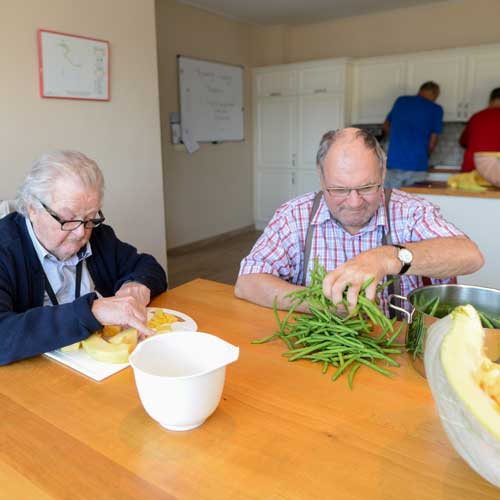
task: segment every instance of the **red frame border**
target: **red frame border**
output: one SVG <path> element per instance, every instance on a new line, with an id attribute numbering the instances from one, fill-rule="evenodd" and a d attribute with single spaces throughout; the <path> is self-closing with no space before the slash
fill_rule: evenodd
<path id="1" fill-rule="evenodd" d="M 39 68 L 39 93 L 41 98 L 50 99 L 59 99 L 80 100 L 102 102 L 109 102 L 111 98 L 110 87 L 110 60 L 111 56 L 110 51 L 110 45 L 109 41 L 101 39 L 55 31 L 56 30 L 38 29 L 37 32 L 38 56 Z M 44 95 L 43 91 L 44 87 L 44 81 L 42 49 L 42 41 L 41 39 L 42 33 L 49 33 L 95 41 L 107 44 L 108 57 L 107 68 L 108 75 L 107 82 L 107 98 L 102 99 L 79 97 L 72 97 L 50 96 Z"/>

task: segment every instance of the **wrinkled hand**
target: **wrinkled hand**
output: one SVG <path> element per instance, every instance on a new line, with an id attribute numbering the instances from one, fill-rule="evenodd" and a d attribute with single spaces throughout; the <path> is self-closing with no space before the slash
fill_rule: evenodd
<path id="1" fill-rule="evenodd" d="M 116 325 L 129 326 L 137 329 L 141 336 L 149 336 L 155 333 L 146 326 L 147 320 L 147 314 L 146 307 L 131 295 L 119 296 L 96 299 L 93 303 L 91 310 L 96 319 L 103 325 Z"/>
<path id="2" fill-rule="evenodd" d="M 127 282 L 121 286 L 119 290 L 115 294 L 116 297 L 124 297 L 129 296 L 133 297 L 141 304 L 145 306 L 150 303 L 150 289 L 144 285 L 140 283 L 134 282 Z"/>
<path id="3" fill-rule="evenodd" d="M 349 305 L 349 311 L 353 310 L 357 303 L 360 290 L 362 286 L 368 279 L 373 278 L 372 282 L 366 289 L 366 297 L 372 301 L 375 297 L 377 285 L 384 277 L 387 273 L 385 268 L 386 258 L 384 254 L 384 247 L 380 247 L 360 254 L 346 262 L 335 270 L 327 274 L 323 282 L 323 293 L 335 304 L 341 303 L 344 290 L 348 288 L 346 297 Z"/>

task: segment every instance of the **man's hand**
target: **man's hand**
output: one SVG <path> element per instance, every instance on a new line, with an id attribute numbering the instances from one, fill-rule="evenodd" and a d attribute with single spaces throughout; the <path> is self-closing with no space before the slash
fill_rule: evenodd
<path id="1" fill-rule="evenodd" d="M 129 296 L 135 298 L 138 302 L 144 306 L 148 305 L 150 301 L 150 289 L 143 284 L 131 281 L 126 283 L 122 285 L 115 295 L 117 297 L 124 297 Z"/>
<path id="2" fill-rule="evenodd" d="M 145 305 L 141 303 L 133 296 L 129 295 L 125 296 L 119 296 L 97 299 L 93 302 L 92 309 L 92 313 L 99 322 L 104 325 L 116 325 L 129 326 L 137 329 L 142 336 L 149 336 L 155 333 L 146 326 L 147 320 L 147 313 Z"/>
<path id="3" fill-rule="evenodd" d="M 372 282 L 366 289 L 366 297 L 372 301 L 375 297 L 377 285 L 384 277 L 388 273 L 387 264 L 388 259 L 391 259 L 389 252 L 396 254 L 395 248 L 385 246 L 364 252 L 351 259 L 333 271 L 328 273 L 323 282 L 323 293 L 335 304 L 341 303 L 344 291 L 348 286 L 347 297 L 350 312 L 356 306 L 360 290 L 362 286 L 368 279 L 373 278 Z"/>

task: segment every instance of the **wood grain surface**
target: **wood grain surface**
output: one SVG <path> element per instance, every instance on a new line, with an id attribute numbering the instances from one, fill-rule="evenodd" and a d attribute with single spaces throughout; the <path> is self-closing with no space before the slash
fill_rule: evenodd
<path id="1" fill-rule="evenodd" d="M 164 430 L 144 412 L 137 394 L 131 367 L 98 384 L 42 356 L 0 368 L 0 498 L 17 499 L 157 499 L 397 499 L 464 500 L 500 498 L 500 492 L 473 472 L 451 447 L 442 428 L 426 380 L 416 373 L 405 356 L 401 356 L 402 365 L 390 379 L 366 369 L 360 369 L 351 392 L 344 377 L 333 383 L 320 367 L 304 361 L 290 363 L 281 355 L 285 346 L 279 341 L 254 346 L 250 341 L 271 334 L 276 327 L 272 311 L 236 299 L 230 286 L 197 279 L 159 296 L 152 304 L 185 312 L 197 321 L 200 331 L 214 334 L 240 347 L 240 359 L 228 367 L 222 401 L 213 415 L 197 430 L 176 433 Z"/>

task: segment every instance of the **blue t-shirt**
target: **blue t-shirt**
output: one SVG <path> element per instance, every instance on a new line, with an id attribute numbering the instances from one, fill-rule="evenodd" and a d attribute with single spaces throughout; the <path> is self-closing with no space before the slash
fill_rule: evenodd
<path id="1" fill-rule="evenodd" d="M 443 107 L 421 96 L 415 95 L 413 96 L 401 96 L 395 102 L 387 118 L 390 123 L 390 137 L 387 164 L 388 168 L 415 171 L 424 171 L 428 169 L 428 147 L 431 134 L 442 132 Z"/>

